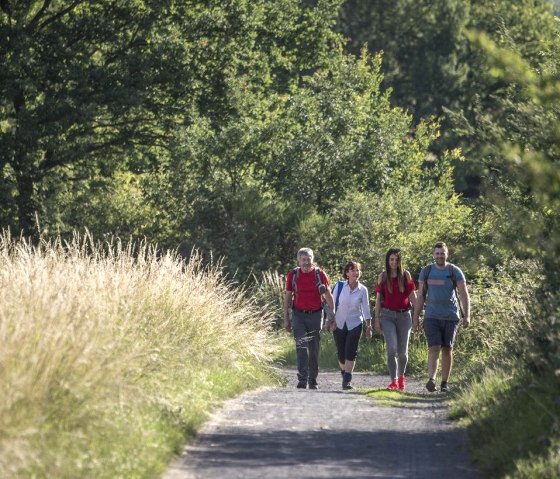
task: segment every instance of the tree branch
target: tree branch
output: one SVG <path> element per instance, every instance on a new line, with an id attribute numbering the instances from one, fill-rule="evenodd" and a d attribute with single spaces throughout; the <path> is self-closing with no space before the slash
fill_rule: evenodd
<path id="1" fill-rule="evenodd" d="M 41 29 L 54 22 L 76 8 L 79 4 L 84 3 L 84 0 L 75 0 L 72 4 L 49 17 L 45 19 L 42 23 L 37 26 Z M 39 14 L 43 13 L 46 5 L 47 9 L 50 3 L 50 0 L 45 0 L 42 8 L 41 9 L 31 22 L 32 25 L 37 22 L 38 22 L 40 18 Z"/>

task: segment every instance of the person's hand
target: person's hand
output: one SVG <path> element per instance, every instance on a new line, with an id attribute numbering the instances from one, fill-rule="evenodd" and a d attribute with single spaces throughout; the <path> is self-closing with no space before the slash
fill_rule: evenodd
<path id="1" fill-rule="evenodd" d="M 381 324 L 379 319 L 376 319 L 374 324 L 375 330 L 378 334 L 382 334 L 382 329 Z"/>
<path id="2" fill-rule="evenodd" d="M 469 326 L 470 324 L 470 316 L 465 316 L 463 319 L 463 325 L 465 328 Z"/>
<path id="3" fill-rule="evenodd" d="M 366 327 L 366 337 L 367 341 L 371 341 L 373 335 L 372 328 L 373 327 L 370 326 Z"/>
<path id="4" fill-rule="evenodd" d="M 418 317 L 414 317 L 412 321 L 412 327 L 413 331 L 418 332 L 420 332 L 421 328 L 420 327 L 420 322 Z"/>
<path id="5" fill-rule="evenodd" d="M 329 321 L 328 330 L 328 331 L 333 332 L 335 331 L 337 326 L 336 327 L 336 322 L 334 319 Z"/>
<path id="6" fill-rule="evenodd" d="M 291 323 L 289 319 L 284 319 L 284 328 L 285 328 L 287 332 L 291 332 L 292 328 L 292 327 Z"/>

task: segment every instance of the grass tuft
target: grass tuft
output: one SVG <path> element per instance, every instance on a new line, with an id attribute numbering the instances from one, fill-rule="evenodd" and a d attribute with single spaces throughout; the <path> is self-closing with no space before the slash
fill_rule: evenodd
<path id="1" fill-rule="evenodd" d="M 163 470 L 173 454 L 179 452 L 185 439 L 196 431 L 211 409 L 222 400 L 243 390 L 276 380 L 269 365 L 277 347 L 271 329 L 272 317 L 222 277 L 220 265 L 204 266 L 196 252 L 186 263 L 173 253 L 161 254 L 148 244 L 125 244 L 117 240 L 97 245 L 90 236 L 76 237 L 69 244 L 55 239 L 34 245 L 24 240 L 15 241 L 5 232 L 0 238 L 0 412 L 0 470 L 10 477 L 128 477 L 155 477 Z"/>

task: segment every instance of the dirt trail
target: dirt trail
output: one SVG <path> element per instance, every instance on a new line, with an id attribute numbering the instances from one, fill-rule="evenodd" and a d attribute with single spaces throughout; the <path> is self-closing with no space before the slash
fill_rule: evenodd
<path id="1" fill-rule="evenodd" d="M 227 402 L 209 421 L 192 444 L 187 447 L 183 455 L 164 474 L 163 479 L 242 479 L 383 478 L 426 478 L 451 477 L 455 479 L 480 478 L 470 461 L 466 447 L 467 441 L 465 431 L 452 422 L 445 419 L 445 407 L 442 394 L 427 392 L 418 381 L 408 381 L 407 390 L 422 394 L 422 398 L 410 398 L 405 407 L 388 406 L 355 391 L 342 391 L 340 372 L 321 372 L 319 376 L 319 390 L 299 390 L 295 388 L 295 371 L 288 371 L 288 385 L 283 388 L 264 388 L 244 394 Z M 356 373 L 353 382 L 356 387 L 385 387 L 388 377 Z"/>

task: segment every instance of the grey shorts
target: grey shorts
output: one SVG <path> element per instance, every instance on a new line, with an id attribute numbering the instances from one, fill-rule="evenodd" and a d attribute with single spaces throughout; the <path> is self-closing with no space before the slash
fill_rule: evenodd
<path id="1" fill-rule="evenodd" d="M 444 320 L 432 318 L 426 318 L 424 321 L 424 329 L 429 347 L 434 346 L 440 346 L 449 348 L 453 348 L 453 343 L 454 343 L 459 325 L 459 320 Z"/>

